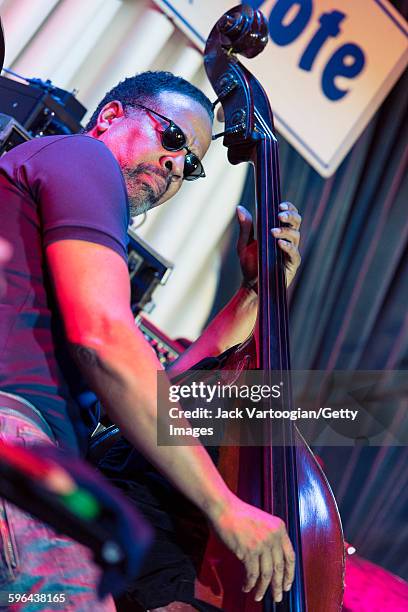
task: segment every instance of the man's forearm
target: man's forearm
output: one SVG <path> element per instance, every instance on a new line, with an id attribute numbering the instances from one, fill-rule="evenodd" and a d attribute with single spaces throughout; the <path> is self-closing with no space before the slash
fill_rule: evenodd
<path id="1" fill-rule="evenodd" d="M 223 508 L 232 495 L 213 464 L 206 450 L 201 445 L 197 445 L 197 438 L 191 438 L 192 446 L 157 446 L 157 371 L 162 369 L 153 352 L 142 337 L 138 337 L 139 331 L 119 324 L 109 331 L 110 342 L 89 338 L 79 344 L 71 345 L 71 350 L 77 363 L 91 386 L 103 403 L 111 419 L 119 426 L 125 437 L 157 467 L 169 480 L 210 518 L 214 518 Z M 165 414 L 160 414 L 159 418 L 167 419 Z"/>
<path id="2" fill-rule="evenodd" d="M 218 356 L 229 348 L 244 341 L 251 334 L 256 321 L 258 300 L 256 294 L 253 290 L 242 286 L 228 303 L 215 317 L 199 337 L 168 369 L 169 376 L 173 377 L 180 373 L 184 372 L 206 357 Z"/>

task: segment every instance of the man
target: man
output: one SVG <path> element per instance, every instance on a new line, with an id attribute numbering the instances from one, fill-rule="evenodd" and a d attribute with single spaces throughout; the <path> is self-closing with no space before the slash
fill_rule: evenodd
<path id="1" fill-rule="evenodd" d="M 126 254 L 126 233 L 130 215 L 138 214 L 167 201 L 180 189 L 183 181 L 205 176 L 201 162 L 211 142 L 212 110 L 209 100 L 191 84 L 168 73 L 144 73 L 121 83 L 107 94 L 95 112 L 84 135 L 48 137 L 26 143 L 8 153 L 0 162 L 1 228 L 13 243 L 14 253 L 7 270 L 7 292 L 2 302 L 1 343 L 2 365 L 3 419 L 26 418 L 46 443 L 55 442 L 77 454 L 85 451 L 88 431 L 85 416 L 74 400 L 79 374 L 84 376 L 126 438 L 183 494 L 203 512 L 224 544 L 244 563 L 246 574 L 244 589 L 260 600 L 272 579 L 276 602 L 293 582 L 294 554 L 283 521 L 239 500 L 224 483 L 203 446 L 157 447 L 156 437 L 157 370 L 162 368 L 135 324 L 129 305 L 130 293 Z M 216 354 L 246 337 L 252 329 L 256 311 L 255 293 L 248 286 L 254 282 L 253 245 L 250 240 L 250 220 L 241 209 L 240 257 L 247 283 L 178 364 L 184 370 L 203 357 Z M 83 551 L 65 542 L 60 563 L 80 564 L 89 600 L 84 608 L 76 600 L 78 585 L 59 575 L 57 583 L 72 595 L 72 610 L 90 609 L 95 571 L 87 571 Z M 276 232 L 281 247 L 288 255 L 290 279 L 300 262 L 297 247 L 300 218 L 292 205 L 286 205 L 286 220 L 292 226 Z M 8 579 L 31 590 L 24 567 L 20 567 L 20 584 L 12 562 Z M 42 590 L 54 588 L 52 547 L 49 556 L 43 559 L 52 576 L 41 584 Z M 23 550 L 24 540 L 17 523 L 11 539 Z"/>

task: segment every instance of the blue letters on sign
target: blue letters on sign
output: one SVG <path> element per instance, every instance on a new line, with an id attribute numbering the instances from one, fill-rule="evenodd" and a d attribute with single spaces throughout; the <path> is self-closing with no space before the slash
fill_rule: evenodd
<path id="1" fill-rule="evenodd" d="M 302 56 L 299 63 L 299 67 L 307 71 L 311 70 L 314 61 L 316 57 L 323 45 L 329 37 L 336 37 L 340 31 L 339 23 L 344 19 L 345 14 L 339 11 L 333 11 L 329 13 L 322 14 L 319 20 L 321 25 L 314 36 L 309 43 Z"/>
<path id="2" fill-rule="evenodd" d="M 349 78 L 354 78 L 360 73 L 364 66 L 365 62 L 365 57 L 361 48 L 355 44 L 351 43 L 347 43 L 340 47 L 332 56 L 324 69 L 322 77 L 322 87 L 325 94 L 330 100 L 335 101 L 344 97 L 350 89 L 341 89 L 336 86 L 335 79 L 338 75 Z M 347 57 L 354 61 L 345 63 Z"/>
<path id="3" fill-rule="evenodd" d="M 269 19 L 269 33 L 273 41 L 278 45 L 283 46 L 292 43 L 301 33 L 307 24 L 311 16 L 313 7 L 312 0 L 278 0 L 271 12 Z M 297 5 L 298 7 L 298 12 L 292 21 L 285 26 L 283 22 L 288 10 Z"/>
<path id="4" fill-rule="evenodd" d="M 313 0 L 276 0 L 269 17 L 269 34 L 274 43 L 280 46 L 284 46 L 290 44 L 300 36 L 310 20 L 313 10 Z M 322 88 L 326 97 L 333 101 L 340 100 L 348 93 L 349 89 L 341 89 L 334 84 L 336 77 L 341 76 L 350 79 L 355 78 L 362 70 L 365 64 L 365 56 L 363 50 L 357 44 L 347 43 L 338 48 L 327 62 L 322 74 Z M 320 25 L 302 53 L 299 62 L 299 67 L 306 71 L 311 71 L 316 58 L 329 37 L 336 38 L 341 30 L 340 24 L 346 16 L 343 12 L 336 10 L 322 14 L 319 19 Z M 242 4 L 248 4 L 255 10 L 261 7 L 265 0 L 242 0 Z M 291 18 L 290 23 L 284 23 L 288 13 L 293 8 L 297 9 L 295 16 Z"/>

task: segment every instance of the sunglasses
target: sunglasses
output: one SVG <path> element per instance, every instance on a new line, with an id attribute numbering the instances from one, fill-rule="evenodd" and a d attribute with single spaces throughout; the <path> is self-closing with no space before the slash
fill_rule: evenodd
<path id="1" fill-rule="evenodd" d="M 152 113 L 167 122 L 169 125 L 161 134 L 161 141 L 163 148 L 171 152 L 180 151 L 185 148 L 187 152 L 185 156 L 183 175 L 183 179 L 189 181 L 197 180 L 206 176 L 201 162 L 197 156 L 186 146 L 186 138 L 184 133 L 180 127 L 176 125 L 173 121 L 161 114 L 147 107 L 140 104 L 135 105 Z"/>

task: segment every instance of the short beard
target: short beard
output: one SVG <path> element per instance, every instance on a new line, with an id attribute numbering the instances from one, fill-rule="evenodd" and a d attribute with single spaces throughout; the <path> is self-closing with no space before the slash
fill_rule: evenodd
<path id="1" fill-rule="evenodd" d="M 127 167 L 121 167 L 125 182 L 128 195 L 131 217 L 137 216 L 146 212 L 155 206 L 167 191 L 171 182 L 171 175 L 167 172 L 151 164 L 143 163 L 131 169 Z M 146 173 L 160 177 L 162 186 L 156 188 L 152 185 L 143 181 L 140 176 Z"/>

